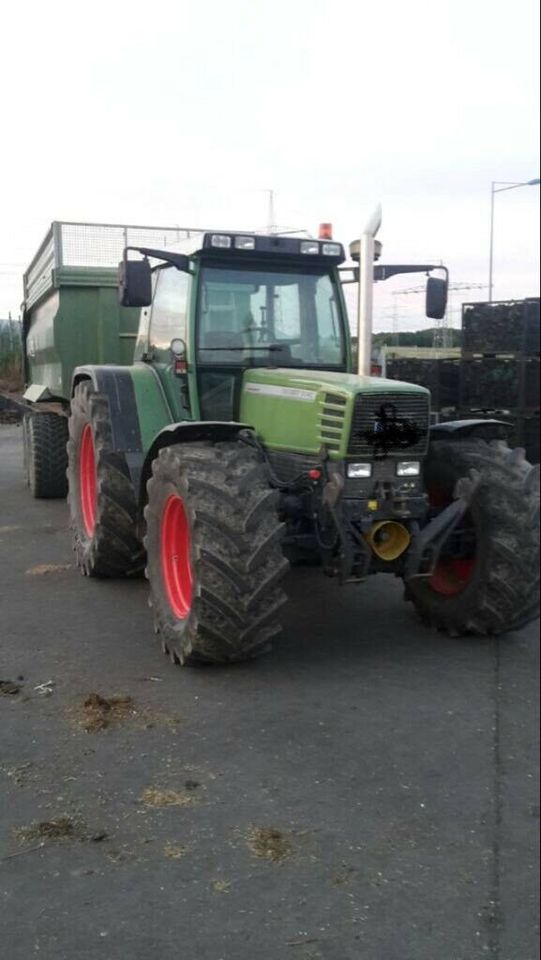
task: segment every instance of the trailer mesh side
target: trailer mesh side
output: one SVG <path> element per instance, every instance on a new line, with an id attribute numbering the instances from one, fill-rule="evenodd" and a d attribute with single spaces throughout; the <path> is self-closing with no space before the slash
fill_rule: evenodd
<path id="1" fill-rule="evenodd" d="M 173 247 L 181 241 L 201 233 L 200 229 L 176 227 L 160 227 L 64 222 L 54 222 L 24 275 L 24 294 L 27 309 L 54 285 L 54 270 L 64 267 L 82 267 L 104 269 L 116 269 L 126 246 L 146 246 L 160 249 Z"/>

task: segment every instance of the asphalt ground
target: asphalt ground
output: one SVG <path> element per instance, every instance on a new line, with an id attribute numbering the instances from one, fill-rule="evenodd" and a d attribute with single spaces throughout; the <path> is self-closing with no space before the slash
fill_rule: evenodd
<path id="1" fill-rule="evenodd" d="M 360 587 L 340 588 L 315 570 L 299 567 L 288 576 L 284 631 L 268 658 L 229 668 L 180 669 L 164 658 L 153 635 L 145 583 L 84 580 L 73 566 L 64 501 L 32 501 L 22 481 L 20 427 L 0 428 L 0 679 L 20 684 L 20 692 L 0 695 L 0 955 L 8 960 L 312 960 L 529 960 L 537 959 L 538 713 L 538 624 L 498 640 L 453 640 L 425 629 L 402 599 L 400 584 L 381 576 Z M 131 697 L 104 716 L 111 726 L 95 730 L 83 703 L 91 695 Z"/>

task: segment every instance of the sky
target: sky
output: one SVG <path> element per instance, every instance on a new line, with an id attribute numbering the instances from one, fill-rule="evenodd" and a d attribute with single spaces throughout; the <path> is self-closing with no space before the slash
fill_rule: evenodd
<path id="1" fill-rule="evenodd" d="M 22 298 L 21 276 L 52 220 L 256 229 L 267 224 L 268 190 L 274 190 L 277 223 L 316 232 L 320 221 L 333 222 L 335 238 L 347 243 L 358 236 L 376 203 L 383 203 L 383 262 L 445 262 L 455 284 L 487 285 L 491 181 L 525 181 L 539 176 L 539 14 L 535 0 L 441 0 L 437 4 L 416 0 L 368 4 L 365 0 L 162 0 L 156 7 L 136 0 L 95 0 L 90 4 L 53 0 L 12 4 L 4 5 L 0 75 L 2 138 L 0 153 L 0 317 L 17 316 Z M 539 295 L 539 187 L 524 187 L 495 196 L 495 299 Z M 375 329 L 401 329 L 425 326 L 422 295 L 400 292 L 423 283 L 423 278 L 399 277 L 376 286 Z M 451 294 L 450 323 L 459 326 L 461 301 L 487 298 L 486 285 Z"/>

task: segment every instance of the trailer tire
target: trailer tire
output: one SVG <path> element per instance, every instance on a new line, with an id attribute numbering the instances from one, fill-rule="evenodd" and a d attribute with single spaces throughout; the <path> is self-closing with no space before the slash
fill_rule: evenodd
<path id="1" fill-rule="evenodd" d="M 66 476 L 67 460 L 67 452 L 66 447 L 68 436 L 67 418 L 59 414 L 46 412 L 38 412 L 23 416 L 23 465 L 25 481 L 29 487 L 33 497 L 39 499 L 65 498 L 67 494 L 67 480 Z"/>
<path id="2" fill-rule="evenodd" d="M 223 663 L 255 658 L 270 649 L 270 640 L 281 628 L 276 615 L 286 599 L 280 583 L 289 566 L 280 548 L 284 527 L 277 517 L 278 493 L 270 488 L 265 470 L 256 451 L 241 440 L 230 442 L 198 442 L 178 444 L 161 449 L 152 466 L 152 476 L 147 484 L 148 502 L 145 512 L 146 526 L 147 574 L 156 633 L 160 635 L 163 650 L 175 663 L 185 665 L 200 662 Z"/>
<path id="3" fill-rule="evenodd" d="M 23 457 L 23 473 L 24 481 L 26 486 L 30 486 L 29 463 L 29 443 L 28 428 L 29 414 L 24 414 L 21 425 L 22 427 Z"/>
<path id="4" fill-rule="evenodd" d="M 406 586 L 406 598 L 412 601 L 423 619 L 431 625 L 452 635 L 496 635 L 520 628 L 539 616 L 539 468 L 527 463 L 522 449 L 511 450 L 503 441 L 464 440 L 452 442 L 436 441 L 431 446 L 425 466 L 425 482 L 432 504 L 441 507 L 452 500 L 455 482 L 477 470 L 481 481 L 466 517 L 452 549 L 448 539 L 431 579 L 411 579 Z"/>
<path id="5" fill-rule="evenodd" d="M 112 429 L 108 398 L 96 392 L 88 380 L 75 387 L 69 422 L 68 467 L 69 492 L 68 497 L 74 550 L 78 566 L 84 575 L 108 578 L 141 575 L 144 569 L 144 550 L 137 528 L 137 503 L 125 455 L 114 450 L 112 442 Z"/>

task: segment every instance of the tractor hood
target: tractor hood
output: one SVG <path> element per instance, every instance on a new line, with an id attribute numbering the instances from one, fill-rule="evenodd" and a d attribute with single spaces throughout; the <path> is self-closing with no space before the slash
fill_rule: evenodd
<path id="1" fill-rule="evenodd" d="M 350 441 L 353 424 L 362 424 L 362 429 L 370 429 L 377 420 L 379 410 L 385 402 L 391 404 L 399 416 L 416 424 L 418 438 L 416 453 L 424 452 L 428 435 L 430 398 L 429 391 L 422 387 L 404 382 L 337 372 L 283 368 L 254 368 L 246 371 L 243 378 L 240 413 L 240 420 L 253 426 L 264 445 L 271 450 L 317 455 L 325 445 L 332 459 L 340 459 L 357 454 Z"/>

